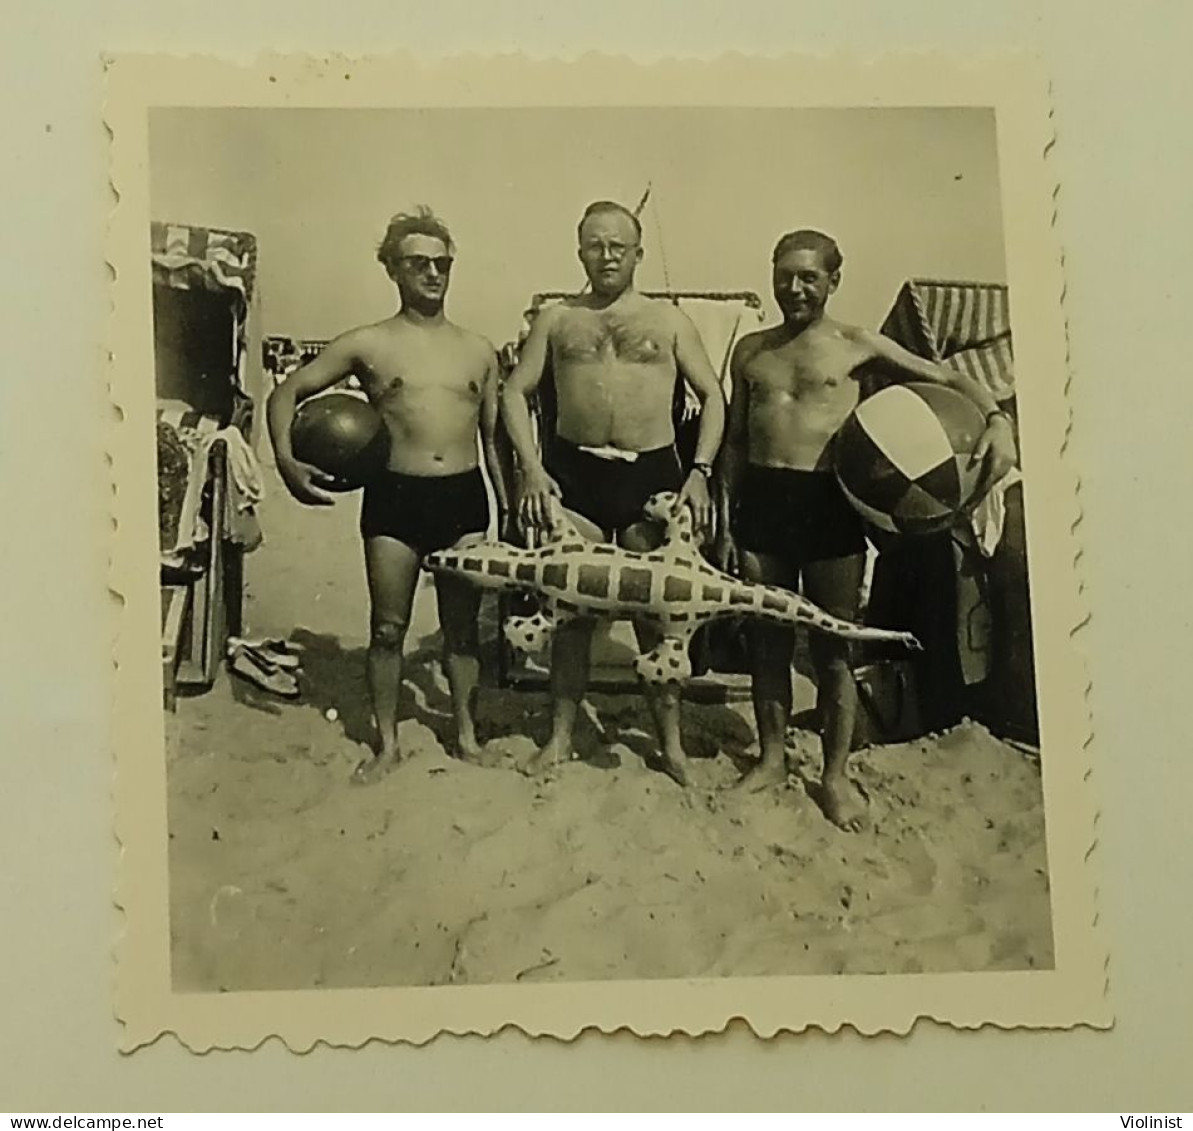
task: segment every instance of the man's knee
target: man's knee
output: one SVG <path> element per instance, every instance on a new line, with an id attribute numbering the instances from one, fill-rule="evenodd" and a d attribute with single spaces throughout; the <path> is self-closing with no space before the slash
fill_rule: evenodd
<path id="1" fill-rule="evenodd" d="M 457 618 L 441 618 L 441 626 L 445 648 L 449 654 L 461 654 L 474 655 L 479 652 L 479 640 L 480 634 L 478 618 L 473 617 L 461 619 Z"/>
<path id="2" fill-rule="evenodd" d="M 399 651 L 403 648 L 408 626 L 408 620 L 392 617 L 374 619 L 371 630 L 371 642 L 372 646 L 384 651 Z"/>
<path id="3" fill-rule="evenodd" d="M 812 661 L 823 676 L 834 676 L 839 679 L 851 676 L 851 647 L 849 641 L 835 636 L 817 634 L 809 640 L 809 649 Z"/>
<path id="4" fill-rule="evenodd" d="M 668 709 L 677 710 L 681 701 L 681 692 L 678 684 L 673 682 L 654 682 L 647 679 L 639 672 L 638 681 L 643 690 L 644 694 L 658 706 Z"/>

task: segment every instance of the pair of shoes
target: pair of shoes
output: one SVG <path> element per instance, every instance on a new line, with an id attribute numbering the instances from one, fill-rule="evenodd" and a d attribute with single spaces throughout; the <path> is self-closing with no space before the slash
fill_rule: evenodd
<path id="1" fill-rule="evenodd" d="M 227 652 L 230 671 L 265 691 L 283 698 L 296 699 L 300 693 L 295 673 L 298 667 L 297 658 L 253 646 L 242 640 L 229 641 Z"/>
<path id="2" fill-rule="evenodd" d="M 230 636 L 227 643 L 227 650 L 229 657 L 238 649 L 246 649 L 258 654 L 261 658 L 274 666 L 290 671 L 297 671 L 301 665 L 300 653 L 297 647 L 289 642 L 278 638 L 249 639 Z"/>

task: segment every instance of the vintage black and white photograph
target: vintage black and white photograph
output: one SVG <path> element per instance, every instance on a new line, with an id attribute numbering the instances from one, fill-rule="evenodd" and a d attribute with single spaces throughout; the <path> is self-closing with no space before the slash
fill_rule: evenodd
<path id="1" fill-rule="evenodd" d="M 998 120 L 993 105 L 183 105 L 164 99 L 146 108 L 143 238 L 153 372 L 136 373 L 154 409 L 157 518 L 153 563 L 159 579 L 163 870 L 171 993 L 233 997 L 249 992 L 635 983 L 821 977 L 1047 973 L 1058 968 L 1045 783 L 1050 761 L 1074 756 L 1045 742 L 1034 544 L 1053 535 L 1030 451 L 1032 382 L 1063 386 L 1064 373 L 1022 363 L 1018 327 L 1030 314 L 1010 272 Z"/>

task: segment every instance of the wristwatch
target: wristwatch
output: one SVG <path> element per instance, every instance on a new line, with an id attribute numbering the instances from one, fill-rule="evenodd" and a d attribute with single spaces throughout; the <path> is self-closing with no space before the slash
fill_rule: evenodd
<path id="1" fill-rule="evenodd" d="M 713 472 L 712 464 L 704 461 L 693 462 L 692 470 L 700 472 L 707 480 L 712 480 Z"/>
<path id="2" fill-rule="evenodd" d="M 985 422 L 988 427 L 995 418 L 1000 417 L 1004 419 L 1008 424 L 1013 426 L 1013 421 L 1009 414 L 1005 410 L 999 409 L 995 409 L 986 415 Z"/>

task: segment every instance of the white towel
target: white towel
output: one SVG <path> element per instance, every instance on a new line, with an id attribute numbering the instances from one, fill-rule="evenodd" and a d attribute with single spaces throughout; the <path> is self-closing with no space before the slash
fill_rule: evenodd
<path id="1" fill-rule="evenodd" d="M 223 443 L 227 454 L 228 479 L 225 500 L 225 528 L 230 539 L 252 550 L 263 540 L 254 511 L 264 496 L 264 484 L 259 462 L 241 432 L 237 428 L 227 427 L 199 433 L 191 455 L 191 469 L 181 512 L 182 518 L 174 551 L 168 559 L 179 562 L 184 554 L 211 537 L 208 525 L 201 517 L 202 493 L 208 479 L 211 455 L 216 443 Z"/>
<path id="2" fill-rule="evenodd" d="M 984 557 L 989 558 L 993 556 L 1002 538 L 1006 515 L 1005 495 L 1007 490 L 1022 481 L 1022 473 L 1016 468 L 1012 468 L 999 482 L 995 484 L 984 499 L 969 515 L 970 525 L 979 548 Z"/>
<path id="3" fill-rule="evenodd" d="M 226 494 L 226 529 L 229 539 L 248 551 L 255 549 L 264 540 L 255 509 L 264 498 L 264 485 L 260 465 L 255 454 L 238 428 L 226 428 L 212 437 L 212 443 L 221 442 L 225 443 L 229 476 Z"/>
<path id="4" fill-rule="evenodd" d="M 637 461 L 641 453 L 637 451 L 625 450 L 609 445 L 595 446 L 577 445 L 581 451 L 598 458 L 611 461 L 619 461 L 632 463 Z"/>

